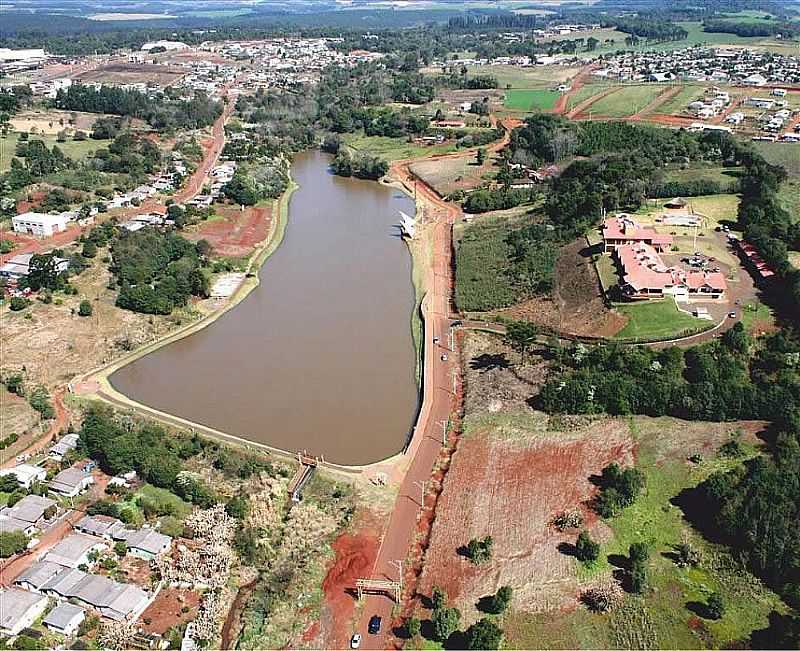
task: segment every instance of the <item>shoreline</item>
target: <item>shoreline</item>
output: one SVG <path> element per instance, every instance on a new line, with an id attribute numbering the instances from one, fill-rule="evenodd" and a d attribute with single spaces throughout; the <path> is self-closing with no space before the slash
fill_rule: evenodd
<path id="1" fill-rule="evenodd" d="M 161 348 L 193 334 L 209 326 L 247 297 L 260 283 L 258 271 L 282 243 L 289 217 L 289 201 L 299 186 L 290 176 L 290 184 L 280 198 L 273 200 L 277 210 L 277 218 L 265 239 L 250 257 L 245 272 L 245 279 L 223 305 L 209 312 L 197 320 L 110 363 L 74 378 L 68 386 L 71 400 L 80 401 L 101 400 L 117 408 L 131 410 L 174 427 L 188 428 L 202 435 L 228 443 L 262 451 L 285 459 L 295 459 L 297 453 L 250 440 L 154 408 L 134 400 L 116 390 L 110 382 L 110 376 L 119 369 Z M 426 256 L 422 253 L 430 248 L 430 243 L 426 237 L 418 241 L 420 246 L 414 246 L 412 241 L 406 241 L 411 261 L 411 282 L 414 294 L 414 302 L 410 318 L 412 341 L 415 351 L 415 375 L 419 398 L 417 408 L 401 449 L 391 456 L 364 465 L 353 465 L 324 462 L 325 469 L 352 477 L 374 471 L 394 470 L 401 463 L 417 434 L 418 425 L 422 419 L 426 400 L 424 376 L 426 348 L 423 343 L 426 324 L 424 304 L 428 289 L 426 285 Z M 387 177 L 377 182 L 382 185 L 401 191 L 415 201 L 415 210 L 418 217 L 422 212 L 422 202 L 399 179 Z M 95 384 L 97 388 L 77 395 L 72 386 L 80 383 Z"/>

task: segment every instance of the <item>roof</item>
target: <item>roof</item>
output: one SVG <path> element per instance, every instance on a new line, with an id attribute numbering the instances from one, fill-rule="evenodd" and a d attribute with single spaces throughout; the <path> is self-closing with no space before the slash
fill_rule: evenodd
<path id="1" fill-rule="evenodd" d="M 50 590 L 55 592 L 63 598 L 76 598 L 93 607 L 102 610 L 103 614 L 112 619 L 118 620 L 123 619 L 138 608 L 143 602 L 149 598 L 147 593 L 134 585 L 118 583 L 107 577 L 93 574 L 88 574 L 78 569 L 63 569 L 60 573 L 43 586 L 42 590 Z"/>
<path id="2" fill-rule="evenodd" d="M 70 534 L 52 548 L 45 557 L 46 560 L 70 567 L 74 566 L 80 563 L 85 555 L 94 548 L 104 544 L 102 541 L 94 537 L 81 534 Z"/>
<path id="3" fill-rule="evenodd" d="M 625 245 L 617 249 L 617 254 L 623 269 L 623 280 L 635 290 L 640 291 L 647 289 L 664 289 L 674 287 L 685 287 L 691 290 L 698 290 L 704 287 L 720 291 L 725 291 L 727 285 L 723 274 L 719 272 L 709 272 L 698 270 L 685 270 L 678 267 L 668 267 L 663 261 L 654 248 L 644 243 L 640 242 L 635 244 Z"/>
<path id="4" fill-rule="evenodd" d="M 61 629 L 67 628 L 76 618 L 85 616 L 85 610 L 79 606 L 69 603 L 61 603 L 48 614 L 43 620 L 43 624 L 55 627 Z"/>
<path id="5" fill-rule="evenodd" d="M 36 522 L 44 515 L 44 511 L 57 503 L 50 499 L 36 495 L 26 495 L 21 499 L 12 507 L 2 510 L 2 515 L 14 518 L 31 524 Z"/>
<path id="6" fill-rule="evenodd" d="M 57 474 L 51 481 L 49 485 L 51 489 L 62 492 L 73 492 L 89 475 L 80 469 L 74 468 L 69 468 Z"/>
<path id="7" fill-rule="evenodd" d="M 10 474 L 16 475 L 17 479 L 20 483 L 25 483 L 37 477 L 37 476 L 46 475 L 46 469 L 28 464 L 20 464 L 12 468 L 0 470 L 0 476 L 4 476 Z"/>
<path id="8" fill-rule="evenodd" d="M 621 214 L 605 220 L 602 230 L 604 239 L 618 239 L 630 241 L 647 241 L 655 244 L 668 245 L 672 243 L 673 239 L 671 235 L 667 234 L 660 234 L 652 228 L 642 226 L 629 216 L 624 214 Z"/>
<path id="9" fill-rule="evenodd" d="M 65 569 L 59 564 L 42 560 L 32 565 L 15 579 L 15 583 L 19 584 L 24 582 L 28 583 L 38 590 L 39 590 L 59 573 Z"/>
<path id="10" fill-rule="evenodd" d="M 50 448 L 50 452 L 62 456 L 71 450 L 76 448 L 78 444 L 78 434 L 67 434 Z"/>
<path id="11" fill-rule="evenodd" d="M 58 214 L 59 215 L 33 212 L 26 212 L 14 216 L 12 221 L 16 221 L 37 222 L 41 224 L 47 224 L 54 225 L 63 223 L 65 219 L 62 215 Z"/>
<path id="12" fill-rule="evenodd" d="M 76 528 L 87 533 L 97 536 L 112 535 L 119 529 L 123 527 L 122 522 L 114 517 L 103 515 L 96 515 L 92 516 L 85 516 L 76 524 Z"/>
<path id="13" fill-rule="evenodd" d="M 130 534 L 125 538 L 128 547 L 133 548 L 140 549 L 149 553 L 157 554 L 163 551 L 171 545 L 172 541 L 171 537 L 157 532 L 151 529 L 141 529 Z"/>
<path id="14" fill-rule="evenodd" d="M 0 592 L 0 628 L 11 629 L 27 614 L 30 609 L 47 600 L 45 596 L 23 590 L 15 589 L 10 589 Z"/>

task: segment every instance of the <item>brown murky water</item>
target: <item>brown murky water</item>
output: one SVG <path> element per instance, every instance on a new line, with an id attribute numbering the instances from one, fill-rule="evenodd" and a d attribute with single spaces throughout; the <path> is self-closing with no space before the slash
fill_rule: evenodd
<path id="1" fill-rule="evenodd" d="M 242 301 L 208 328 L 147 355 L 111 375 L 112 386 L 133 400 L 243 438 L 292 451 L 304 449 L 339 464 L 365 464 L 390 456 L 403 447 L 415 416 L 419 397 L 414 377 L 415 359 L 410 324 L 413 301 L 410 255 L 393 225 L 399 221 L 398 210 L 413 214 L 414 203 L 402 194 L 373 182 L 335 177 L 328 172 L 329 156 L 316 152 L 297 155 L 291 173 L 300 186 L 291 199 L 285 240 L 259 271 L 261 284 Z"/>

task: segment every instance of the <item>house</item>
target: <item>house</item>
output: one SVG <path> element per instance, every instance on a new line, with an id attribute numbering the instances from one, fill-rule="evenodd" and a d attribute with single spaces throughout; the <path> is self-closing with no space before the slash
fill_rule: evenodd
<path id="1" fill-rule="evenodd" d="M 10 589 L 0 592 L 0 633 L 10 636 L 18 635 L 24 629 L 32 625 L 37 618 L 43 613 L 47 606 L 49 600 L 44 596 L 18 589 Z"/>
<path id="2" fill-rule="evenodd" d="M 95 516 L 86 515 L 75 525 L 75 529 L 83 533 L 105 539 L 112 540 L 116 538 L 115 534 L 124 529 L 124 524 L 119 520 L 113 517 L 104 515 L 93 515 Z"/>
<path id="3" fill-rule="evenodd" d="M 788 92 L 784 89 L 780 88 L 773 88 L 771 92 L 771 95 L 778 97 L 785 97 L 787 93 Z"/>
<path id="4" fill-rule="evenodd" d="M 75 497 L 94 483 L 94 478 L 87 471 L 76 468 L 69 468 L 60 472 L 50 481 L 49 486 L 50 490 L 61 495 L 69 497 Z"/>
<path id="5" fill-rule="evenodd" d="M 141 46 L 141 51 L 148 52 L 154 49 L 161 51 L 180 51 L 189 49 L 189 45 L 179 41 L 159 40 L 152 42 L 147 42 Z"/>
<path id="6" fill-rule="evenodd" d="M 763 260 L 755 247 L 743 240 L 736 238 L 728 238 L 738 251 L 748 265 L 762 281 L 767 281 L 775 277 L 775 270 Z"/>
<path id="7" fill-rule="evenodd" d="M 13 230 L 18 233 L 25 234 L 29 234 L 41 237 L 49 237 L 56 233 L 65 231 L 67 227 L 67 219 L 63 216 L 32 212 L 26 212 L 12 217 Z"/>
<path id="8" fill-rule="evenodd" d="M 27 535 L 33 534 L 45 519 L 45 513 L 51 511 L 55 514 L 56 502 L 50 499 L 36 495 L 26 495 L 13 506 L 0 509 L 0 532 L 22 531 Z"/>
<path id="9" fill-rule="evenodd" d="M 48 561 L 40 560 L 32 565 L 14 580 L 15 585 L 29 591 L 36 592 L 43 592 L 43 589 L 55 576 L 64 571 L 64 567 L 56 563 Z"/>
<path id="10" fill-rule="evenodd" d="M 621 271 L 622 279 L 620 285 L 624 294 L 631 298 L 638 299 L 662 298 L 666 296 L 672 296 L 677 300 L 689 300 L 693 299 L 716 300 L 723 296 L 727 288 L 724 276 L 721 272 L 709 272 L 702 270 L 689 270 L 667 266 L 653 247 L 643 242 L 619 246 L 614 252 Z"/>
<path id="11" fill-rule="evenodd" d="M 605 252 L 612 252 L 621 246 L 640 242 L 652 246 L 658 251 L 662 251 L 672 245 L 673 239 L 671 235 L 658 233 L 653 228 L 640 226 L 631 216 L 621 213 L 616 216 L 605 220 L 602 229 Z"/>
<path id="12" fill-rule="evenodd" d="M 82 607 L 69 603 L 59 603 L 44 619 L 42 623 L 47 628 L 52 631 L 68 637 L 76 633 L 80 625 L 85 618 L 86 612 Z"/>
<path id="13" fill-rule="evenodd" d="M 13 475 L 22 488 L 29 489 L 34 482 L 40 482 L 45 480 L 47 475 L 46 469 L 28 464 L 20 464 L 12 468 L 0 470 L 0 476 Z"/>
<path id="14" fill-rule="evenodd" d="M 64 567 L 75 569 L 82 565 L 89 566 L 93 563 L 88 559 L 91 552 L 104 550 L 109 546 L 101 540 L 97 538 L 80 534 L 70 534 L 58 543 L 44 556 L 44 560 L 51 563 L 55 563 Z"/>
<path id="15" fill-rule="evenodd" d="M 30 269 L 30 263 L 33 253 L 22 253 L 14 256 L 0 267 L 0 276 L 12 281 L 17 281 L 28 276 Z M 66 271 L 69 266 L 69 261 L 59 257 L 55 257 L 55 268 L 58 273 Z"/>
<path id="16" fill-rule="evenodd" d="M 63 437 L 49 449 L 49 457 L 57 461 L 61 461 L 66 456 L 68 452 L 76 448 L 78 444 L 79 434 L 67 434 Z"/>
<path id="17" fill-rule="evenodd" d="M 150 602 L 150 595 L 134 585 L 118 583 L 104 576 L 92 575 L 77 569 L 64 569 L 42 585 L 41 590 L 44 594 L 60 599 L 76 602 L 97 611 L 103 616 L 115 621 L 134 620 L 143 612 Z"/>
<path id="18" fill-rule="evenodd" d="M 124 538 L 120 534 L 120 538 L 125 541 L 129 553 L 133 556 L 150 561 L 160 556 L 169 550 L 172 542 L 172 537 L 157 532 L 152 529 L 141 529 L 135 531 L 127 532 Z"/>

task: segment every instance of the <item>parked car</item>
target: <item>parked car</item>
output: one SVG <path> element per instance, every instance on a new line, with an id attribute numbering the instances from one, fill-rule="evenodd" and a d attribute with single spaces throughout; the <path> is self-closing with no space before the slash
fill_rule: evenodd
<path id="1" fill-rule="evenodd" d="M 737 313 L 734 311 L 732 311 L 728 313 L 728 317 L 732 319 L 734 319 L 737 317 Z"/>
<path id="2" fill-rule="evenodd" d="M 376 614 L 371 617 L 369 621 L 368 628 L 368 632 L 374 636 L 380 632 L 382 620 L 381 617 Z"/>
<path id="3" fill-rule="evenodd" d="M 359 633 L 355 633 L 352 637 L 350 641 L 350 648 L 353 649 L 357 649 L 360 647 L 361 641 L 361 636 Z"/>

